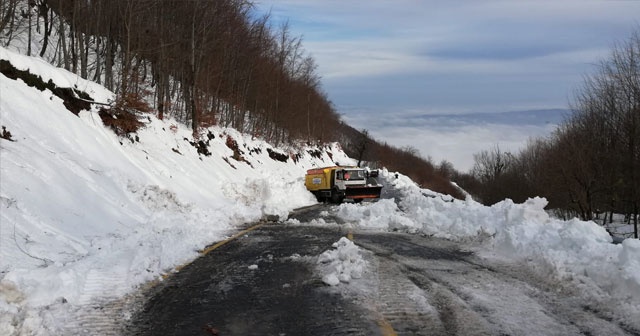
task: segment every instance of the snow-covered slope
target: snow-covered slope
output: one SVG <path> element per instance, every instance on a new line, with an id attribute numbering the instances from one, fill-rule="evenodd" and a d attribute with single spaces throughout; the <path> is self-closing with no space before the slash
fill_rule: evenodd
<path id="1" fill-rule="evenodd" d="M 226 236 L 239 225 L 269 215 L 285 216 L 293 208 L 315 203 L 315 199 L 303 186 L 304 169 L 333 164 L 333 160 L 350 163 L 337 144 L 324 148 L 320 158 L 313 157 L 303 148 L 296 150 L 300 157 L 295 164 L 291 158 L 285 163 L 270 158 L 267 149 L 273 148 L 266 143 L 243 135 L 232 129 L 211 128 L 202 131 L 216 136 L 208 142 L 212 156 L 202 156 L 186 139 L 192 139 L 191 130 L 172 120 L 161 121 L 150 115 L 146 126 L 138 133 L 139 143 L 120 138 L 103 125 L 96 111 L 85 111 L 76 116 L 67 110 L 60 99 L 47 90 L 42 92 L 28 86 L 20 80 L 12 80 L 0 74 L 0 99 L 1 123 L 12 135 L 13 142 L 0 138 L 1 185 L 0 250 L 0 335 L 10 335 L 14 332 L 48 334 L 40 309 L 61 302 L 79 304 L 94 299 L 96 295 L 121 296 L 143 282 L 154 279 L 198 255 L 197 251 Z M 11 62 L 16 68 L 34 73 L 63 87 L 76 87 L 87 92 L 98 101 L 108 101 L 113 95 L 102 87 L 39 60 L 0 49 L 0 58 Z M 91 293 L 87 279 L 98 277 L 111 279 L 99 293 Z M 225 144 L 229 136 L 238 143 L 246 162 L 233 160 L 233 151 Z"/>
<path id="2" fill-rule="evenodd" d="M 323 148 L 319 158 L 310 154 L 307 148 L 275 149 L 266 143 L 229 129 L 214 127 L 203 131 L 203 139 L 208 140 L 211 156 L 199 155 L 191 143 L 191 130 L 172 120 L 159 120 L 150 115 L 136 142 L 120 138 L 103 125 L 95 110 L 74 115 L 49 91 L 42 92 L 0 74 L 0 122 L 11 134 L 14 141 L 0 140 L 0 335 L 58 335 L 63 321 L 73 319 L 74 308 L 97 300 L 118 297 L 196 257 L 200 249 L 233 233 L 243 224 L 272 214 L 284 219 L 290 209 L 315 203 L 315 199 L 304 189 L 303 178 L 306 168 L 352 162 L 336 144 Z M 593 294 L 605 300 L 617 300 L 628 314 L 617 318 L 640 320 L 640 241 L 630 238 L 615 246 L 605 230 L 592 222 L 555 220 L 543 210 L 546 200 L 536 197 L 521 205 L 507 200 L 488 208 L 472 200 L 458 201 L 420 188 L 404 175 L 383 171 L 381 177 L 395 198 L 357 205 L 345 204 L 333 208 L 335 215 L 358 227 L 377 230 L 401 230 L 472 243 L 481 255 L 528 263 L 542 275 L 599 292 Z M 87 92 L 96 100 L 105 102 L 113 98 L 113 93 L 35 58 L 25 57 L 0 48 L 0 58 L 64 87 L 74 87 Z M 287 154 L 299 154 L 299 159 L 282 162 L 269 158 L 268 149 Z M 232 150 L 226 146 L 227 137 L 233 138 L 243 152 L 244 162 L 234 160 Z M 327 277 L 333 285 L 345 275 L 328 272 Z M 360 263 L 353 263 L 355 274 L 359 277 Z M 326 224 L 320 219 L 313 222 L 319 225 Z"/>

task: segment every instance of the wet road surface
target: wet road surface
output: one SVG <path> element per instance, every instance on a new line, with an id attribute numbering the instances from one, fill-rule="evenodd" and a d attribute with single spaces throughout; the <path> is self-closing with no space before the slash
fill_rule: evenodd
<path id="1" fill-rule="evenodd" d="M 370 335 L 380 334 L 375 319 L 368 310 L 346 300 L 338 293 L 330 291 L 314 271 L 315 259 L 306 256 L 315 256 L 331 248 L 332 244 L 345 234 L 339 227 L 329 228 L 296 226 L 286 227 L 281 224 L 268 224 L 214 250 L 185 267 L 152 290 L 151 298 L 134 318 L 128 332 L 133 335 Z"/>
<path id="2" fill-rule="evenodd" d="M 640 327 L 630 318 L 615 319 L 616 304 L 581 295 L 571 284 L 539 277 L 524 265 L 480 258 L 459 243 L 408 233 L 358 230 L 332 216 L 333 208 L 327 204 L 298 210 L 291 215 L 303 224 L 268 223 L 213 250 L 191 263 L 144 295 L 147 299 L 134 315 L 125 330 L 128 335 L 444 335 L 640 335 Z M 330 249 L 332 244 L 344 236 L 350 236 L 359 247 L 368 267 L 362 279 L 333 287 L 325 285 L 316 271 L 317 256 Z M 327 222 L 337 223 L 322 226 L 305 224 L 320 217 Z"/>

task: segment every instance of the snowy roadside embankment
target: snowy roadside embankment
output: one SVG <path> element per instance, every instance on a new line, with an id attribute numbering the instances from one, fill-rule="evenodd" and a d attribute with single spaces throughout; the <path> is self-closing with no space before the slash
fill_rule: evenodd
<path id="1" fill-rule="evenodd" d="M 12 135 L 12 141 L 0 139 L 0 207 L 0 334 L 57 335 L 62 329 L 61 324 L 76 307 L 99 299 L 120 297 L 142 283 L 154 279 L 197 256 L 200 249 L 227 236 L 240 224 L 257 220 L 266 215 L 284 216 L 293 208 L 315 203 L 315 199 L 304 187 L 304 169 L 334 164 L 332 160 L 350 162 L 337 145 L 323 148 L 321 158 L 312 157 L 305 149 L 275 149 L 266 143 L 229 129 L 214 127 L 202 131 L 215 137 L 207 142 L 212 156 L 199 155 L 187 139 L 192 139 L 191 130 L 172 120 L 159 120 L 149 115 L 135 142 L 120 138 L 104 126 L 96 111 L 81 111 L 77 117 L 67 110 L 60 99 L 47 89 L 40 91 L 27 85 L 21 80 L 12 80 L 0 74 L 0 121 Z M 113 94 L 102 87 L 38 59 L 19 55 L 0 47 L 0 57 L 21 70 L 27 70 L 62 87 L 75 87 L 88 93 L 96 100 L 105 102 L 113 99 Z M 267 149 L 300 156 L 296 164 L 289 158 L 286 163 L 270 158 Z M 237 142 L 245 161 L 233 160 L 233 150 L 226 145 L 228 136 Z"/>
<path id="2" fill-rule="evenodd" d="M 572 280 L 578 283 L 592 283 L 603 291 L 593 295 L 607 295 L 623 304 L 628 304 L 633 311 L 640 313 L 640 240 L 627 238 L 622 244 L 614 245 L 610 236 L 605 229 L 593 222 L 587 222 L 576 219 L 565 221 L 552 218 L 544 211 L 547 201 L 542 198 L 533 198 L 522 204 L 515 204 L 509 199 L 488 207 L 469 199 L 462 201 L 455 201 L 435 195 L 430 191 L 421 189 L 406 176 L 401 175 L 397 178 L 383 170 L 382 176 L 388 184 L 399 191 L 398 204 L 391 200 L 382 200 L 364 207 L 351 204 L 343 204 L 337 210 L 338 216 L 361 227 L 415 232 L 458 241 L 474 240 L 486 236 L 485 253 L 510 259 L 523 260 L 531 264 L 539 273 L 550 278 Z"/>

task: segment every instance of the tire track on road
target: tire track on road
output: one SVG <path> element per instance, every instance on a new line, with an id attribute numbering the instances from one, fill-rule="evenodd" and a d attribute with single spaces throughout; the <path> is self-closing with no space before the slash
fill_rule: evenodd
<path id="1" fill-rule="evenodd" d="M 419 288 L 423 290 L 429 303 L 436 307 L 447 335 L 481 335 L 485 334 L 530 335 L 545 334 L 554 335 L 639 335 L 636 330 L 606 316 L 606 311 L 589 311 L 590 303 L 560 291 L 560 286 L 551 284 L 551 279 L 540 279 L 522 265 L 504 265 L 497 262 L 490 264 L 467 252 L 458 251 L 455 244 L 423 237 L 419 238 L 406 234 L 389 233 L 385 234 L 356 234 L 356 243 L 373 252 L 380 259 L 396 265 L 402 272 L 395 281 L 399 282 L 402 277 L 409 279 Z M 600 304 L 596 307 L 607 307 Z"/>

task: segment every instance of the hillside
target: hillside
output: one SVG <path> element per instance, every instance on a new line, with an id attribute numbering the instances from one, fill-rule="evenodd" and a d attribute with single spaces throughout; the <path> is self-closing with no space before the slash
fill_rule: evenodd
<path id="1" fill-rule="evenodd" d="M 19 319 L 42 318 L 17 309 L 14 305 L 47 305 L 61 300 L 75 304 L 91 298 L 83 289 L 91 276 L 107 276 L 121 280 L 111 285 L 108 296 L 118 296 L 128 292 L 137 284 L 154 279 L 196 256 L 199 249 L 224 237 L 239 224 L 258 220 L 268 215 L 285 217 L 290 209 L 315 203 L 315 198 L 305 190 L 303 180 L 305 169 L 315 166 L 331 165 L 336 161 L 346 164 L 351 162 L 335 143 L 321 147 L 277 148 L 230 128 L 212 127 L 206 129 L 208 155 L 200 154 L 194 144 L 191 130 L 172 119 L 159 120 L 150 114 L 142 118 L 145 124 L 134 140 L 118 136 L 103 124 L 96 105 L 76 116 L 65 107 L 62 100 L 48 89 L 42 91 L 28 86 L 22 81 L 0 76 L 2 126 L 12 136 L 0 140 L 2 170 L 1 183 L 2 214 L 0 235 L 2 292 L 10 295 L 0 302 L 0 309 L 17 315 Z M 59 86 L 80 88 L 97 101 L 109 101 L 114 93 L 40 60 L 0 49 L 0 58 L 23 70 L 28 70 Z"/>
<path id="2" fill-rule="evenodd" d="M 256 12 L 252 2 L 223 0 L 213 2 L 137 0 L 82 2 L 65 0 L 45 1 L 11 0 L 0 6 L 0 44 L 24 55 L 38 55 L 48 62 L 102 85 L 114 94 L 110 101 L 98 101 L 111 105 L 111 111 L 141 110 L 154 115 L 159 119 L 169 118 L 188 126 L 197 140 L 205 138 L 206 128 L 210 126 L 230 127 L 275 145 L 341 143 L 347 154 L 355 157 L 354 148 L 362 144 L 363 130 L 356 130 L 345 124 L 324 91 L 314 58 L 304 50 L 302 36 L 293 36 L 288 24 L 274 25 L 269 15 Z M 416 153 L 368 139 L 367 161 L 406 173 L 425 187 L 461 198 L 465 197 L 449 183 L 449 179 L 434 169 L 433 164 Z M 135 132 L 136 125 L 125 125 L 123 133 Z M 128 114 L 118 112 L 120 120 Z"/>
<path id="3" fill-rule="evenodd" d="M 78 318 L 87 307 L 98 307 L 136 291 L 145 282 L 157 280 L 197 256 L 206 246 L 236 233 L 245 224 L 265 217 L 278 218 L 282 225 L 298 225 L 295 220 L 286 220 L 289 210 L 317 202 L 303 187 L 304 169 L 316 166 L 353 162 L 336 143 L 318 147 L 275 147 L 233 129 L 214 126 L 204 129 L 204 147 L 193 140 L 191 130 L 175 120 L 142 115 L 143 126 L 134 137 L 119 136 L 99 118 L 99 104 L 73 114 L 53 90 L 31 87 L 21 80 L 0 75 L 0 120 L 6 134 L 0 140 L 0 198 L 3 209 L 0 216 L 0 334 L 6 335 L 60 335 L 77 326 Z M 345 204 L 331 208 L 336 217 L 368 230 L 401 231 L 463 242 L 482 256 L 527 264 L 543 279 L 593 301 L 594 307 L 616 307 L 613 317 L 636 329 L 640 307 L 640 242 L 631 238 L 616 246 L 604 229 L 592 222 L 556 220 L 543 211 L 547 201 L 538 197 L 517 205 L 508 199 L 488 208 L 468 198 L 463 202 L 418 186 L 410 177 L 382 170 L 381 179 L 395 198 L 362 205 Z M 114 93 L 43 61 L 0 49 L 0 59 L 62 88 L 75 88 L 100 101 L 112 99 Z M 315 225 L 336 225 L 318 218 Z"/>

